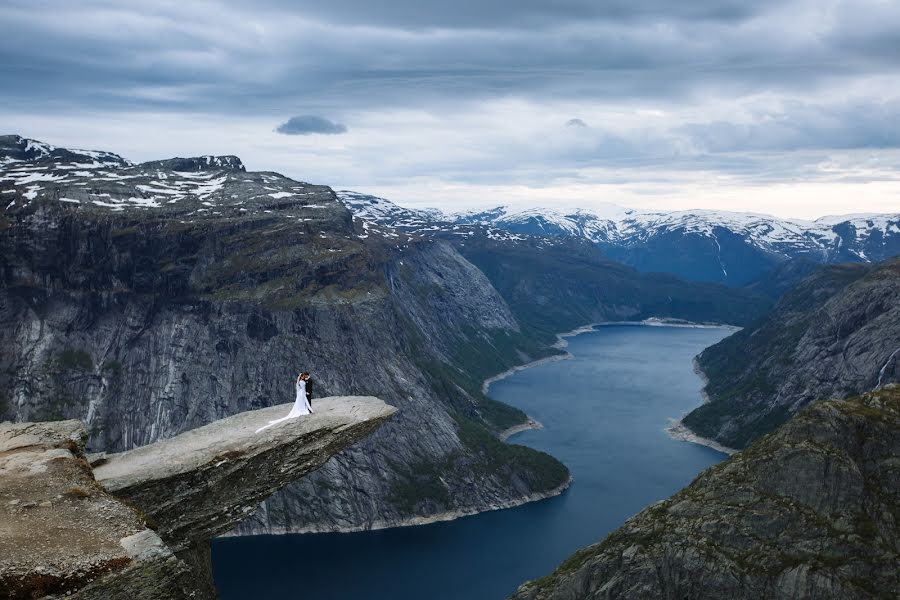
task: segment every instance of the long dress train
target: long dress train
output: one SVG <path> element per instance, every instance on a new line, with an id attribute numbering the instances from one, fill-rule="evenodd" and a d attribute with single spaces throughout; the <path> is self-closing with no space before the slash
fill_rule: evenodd
<path id="1" fill-rule="evenodd" d="M 312 410 L 306 395 L 306 382 L 303 380 L 298 380 L 296 386 L 296 398 L 294 404 L 287 416 L 277 419 L 271 421 L 266 425 L 256 430 L 256 433 L 273 426 L 284 421 L 301 416 L 311 414 Z"/>

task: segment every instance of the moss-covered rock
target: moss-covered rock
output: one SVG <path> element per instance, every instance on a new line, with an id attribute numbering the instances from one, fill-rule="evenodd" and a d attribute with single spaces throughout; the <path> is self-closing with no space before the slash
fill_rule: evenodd
<path id="1" fill-rule="evenodd" d="M 773 433 L 698 476 L 694 482 L 670 498 L 640 512 L 602 542 L 579 552 L 548 577 L 521 586 L 515 600 L 556 600 L 628 598 L 755 599 L 821 598 L 834 600 L 852 598 L 891 599 L 900 587 L 900 432 L 900 386 L 893 386 L 844 401 L 824 401 L 813 404 Z"/>

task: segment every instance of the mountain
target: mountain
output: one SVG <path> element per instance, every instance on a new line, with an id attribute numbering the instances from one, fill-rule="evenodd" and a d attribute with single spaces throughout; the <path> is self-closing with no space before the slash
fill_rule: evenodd
<path id="1" fill-rule="evenodd" d="M 524 334 L 506 304 L 482 273 L 446 243 L 415 238 L 381 227 L 361 227 L 329 188 L 295 181 L 274 173 L 248 172 L 234 157 L 200 157 L 136 165 L 107 153 L 62 150 L 16 136 L 0 137 L 0 345 L 0 418 L 19 421 L 76 418 L 85 421 L 92 450 L 122 451 L 165 439 L 232 414 L 281 403 L 291 397 L 297 371 L 312 371 L 318 395 L 374 395 L 401 409 L 395 419 L 361 445 L 340 454 L 319 471 L 269 500 L 243 531 L 354 529 L 408 522 L 450 512 L 473 512 L 514 504 L 558 491 L 568 480 L 566 468 L 546 454 L 500 442 L 496 433 L 526 419 L 521 412 L 486 398 L 480 391 L 483 378 L 555 350 Z M 462 357 L 475 361 L 463 372 Z"/>
<path id="2" fill-rule="evenodd" d="M 411 231 L 478 225 L 491 230 L 530 236 L 582 238 L 596 245 L 607 257 L 646 272 L 666 272 L 688 280 L 725 283 L 730 286 L 748 285 L 784 260 L 804 258 L 820 263 L 880 261 L 900 253 L 900 213 L 891 215 L 860 215 L 821 218 L 815 221 L 790 220 L 764 215 L 704 210 L 665 212 L 648 212 L 608 205 L 599 209 L 564 212 L 542 208 L 519 210 L 501 207 L 476 212 L 445 214 L 432 210 L 407 210 L 383 199 L 352 192 L 340 192 L 339 196 L 358 216 Z"/>
<path id="3" fill-rule="evenodd" d="M 405 209 L 385 199 L 352 192 L 338 192 L 338 197 L 365 226 L 383 225 L 407 233 L 447 242 L 482 271 L 507 302 L 519 322 L 530 329 L 544 333 L 570 330 L 588 323 L 615 320 L 640 320 L 651 317 L 738 324 L 746 324 L 766 310 L 772 302 L 761 293 L 748 290 L 732 290 L 718 284 L 689 283 L 665 273 L 642 273 L 629 266 L 611 260 L 594 244 L 580 236 L 544 235 L 495 227 L 479 215 L 446 216 L 438 211 Z"/>
<path id="4" fill-rule="evenodd" d="M 599 543 L 576 552 L 551 575 L 526 584 L 512 597 L 516 600 L 578 600 L 620 598 L 727 598 L 754 600 L 758 598 L 893 599 L 900 588 L 900 511 L 900 479 L 895 458 L 900 454 L 900 386 L 892 386 L 845 401 L 816 402 L 773 433 L 728 460 L 704 471 L 688 486 L 670 498 L 644 509 Z"/>
<path id="5" fill-rule="evenodd" d="M 697 364 L 708 379 L 705 390 L 710 401 L 690 413 L 682 420 L 692 431 L 728 446 L 740 448 L 772 430 L 816 398 L 841 398 L 871 390 L 890 382 L 900 381 L 900 257 L 874 265 L 848 264 L 821 267 L 785 293 L 771 311 L 758 321 L 705 350 L 697 358 Z"/>
<path id="6" fill-rule="evenodd" d="M 746 290 L 777 300 L 788 290 L 797 284 L 804 278 L 820 268 L 822 264 L 808 258 L 801 257 L 785 260 L 744 287 Z"/>
<path id="7" fill-rule="evenodd" d="M 517 365 L 554 354 L 557 333 L 595 321 L 663 317 L 744 324 L 758 317 L 772 301 L 746 291 L 641 273 L 607 259 L 587 239 L 534 237 L 476 224 L 426 230 L 407 211 L 368 219 L 355 217 L 329 187 L 295 181 L 272 172 L 248 172 L 236 156 L 179 158 L 136 164 L 109 153 L 67 150 L 15 136 L 0 137 L 0 345 L 0 418 L 37 421 L 76 418 L 86 422 L 92 450 L 121 451 L 152 443 L 239 412 L 278 404 L 291 396 L 297 371 L 312 371 L 317 395 L 373 395 L 400 409 L 395 419 L 360 445 L 341 453 L 314 474 L 276 494 L 239 528 L 241 532 L 322 531 L 361 529 L 422 522 L 518 504 L 560 492 L 568 483 L 568 470 L 553 458 L 533 450 L 499 441 L 500 432 L 527 419 L 522 412 L 484 396 L 482 380 Z M 433 220 L 436 215 L 423 210 L 419 218 Z"/>

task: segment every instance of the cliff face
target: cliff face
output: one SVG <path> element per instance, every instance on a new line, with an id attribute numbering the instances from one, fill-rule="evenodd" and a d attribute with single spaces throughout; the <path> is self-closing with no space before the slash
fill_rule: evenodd
<path id="1" fill-rule="evenodd" d="M 276 495 L 242 531 L 260 531 L 361 528 L 398 523 L 447 511 L 479 511 L 556 489 L 568 480 L 564 466 L 544 454 L 499 443 L 493 433 L 525 419 L 520 412 L 485 398 L 479 391 L 482 378 L 549 350 L 522 332 L 507 306 L 482 273 L 447 245 L 356 223 L 328 188 L 301 183 L 270 173 L 247 173 L 234 157 L 209 157 L 136 165 L 104 153 L 84 155 L 19 140 L 9 141 L 0 179 L 4 202 L 0 216 L 0 386 L 0 417 L 21 421 L 75 418 L 85 421 L 92 450 L 123 451 L 164 439 L 232 414 L 291 401 L 297 371 L 312 371 L 317 397 L 335 393 L 379 396 L 402 410 L 397 418 L 356 449 L 343 453 L 314 475 Z"/>
<path id="2" fill-rule="evenodd" d="M 701 436 L 712 438 L 726 446 L 739 448 L 772 430 L 814 399 L 842 397 L 867 391 L 890 382 L 900 381 L 900 258 L 875 265 L 839 265 L 824 267 L 814 272 L 784 294 L 772 311 L 760 320 L 702 352 L 696 359 L 709 381 L 705 389 L 711 401 L 685 416 L 684 423 Z"/>
<path id="3" fill-rule="evenodd" d="M 900 385 L 843 401 L 821 401 L 809 407 L 773 433 L 732 458 L 703 472 L 693 483 L 669 499 L 646 508 L 599 544 L 580 550 L 547 577 L 521 586 L 514 599 L 689 598 L 781 599 L 794 598 L 894 598 L 900 586 L 900 478 L 896 457 L 900 454 Z"/>

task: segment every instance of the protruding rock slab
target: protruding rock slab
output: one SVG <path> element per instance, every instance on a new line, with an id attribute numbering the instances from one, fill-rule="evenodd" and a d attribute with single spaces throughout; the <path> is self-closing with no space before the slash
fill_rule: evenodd
<path id="1" fill-rule="evenodd" d="M 0 598 L 35 598 L 68 595 L 77 598 L 119 598 L 140 599 L 185 598 L 178 576 L 185 568 L 154 532 L 148 529 L 136 511 L 108 493 L 95 480 L 83 454 L 84 428 L 78 420 L 42 423 L 0 423 Z"/>
<path id="2" fill-rule="evenodd" d="M 900 385 L 845 401 L 818 402 L 796 416 L 774 433 L 701 474 L 692 484 L 669 499 L 643 510 L 600 543 L 577 552 L 548 577 L 522 585 L 514 600 L 563 600 L 631 598 L 679 598 L 748 600 L 814 598 L 831 600 L 897 598 L 900 579 Z"/>
<path id="3" fill-rule="evenodd" d="M 285 421 L 258 433 L 257 429 L 289 412 L 291 405 L 287 404 L 239 414 L 160 442 L 122 453 L 108 455 L 94 467 L 95 477 L 107 490 L 139 507 L 173 551 L 182 550 L 231 529 L 255 509 L 261 501 L 285 485 L 320 467 L 332 456 L 366 436 L 389 418 L 397 410 L 374 397 L 347 396 L 318 399 L 314 401 L 314 414 Z"/>

